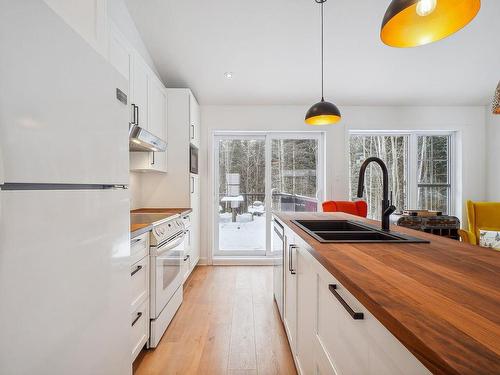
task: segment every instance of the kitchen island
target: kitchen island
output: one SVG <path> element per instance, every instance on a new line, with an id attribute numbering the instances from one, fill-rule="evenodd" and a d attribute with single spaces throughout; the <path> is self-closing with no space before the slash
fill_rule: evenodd
<path id="1" fill-rule="evenodd" d="M 430 372 L 438 374 L 500 374 L 500 252 L 468 245 L 452 240 L 400 227 L 390 227 L 393 231 L 430 241 L 430 243 L 320 243 L 291 220 L 352 220 L 378 227 L 378 222 L 340 213 L 274 213 L 274 219 L 284 225 L 288 238 L 286 253 L 291 254 L 284 263 L 296 279 L 297 297 L 296 330 L 297 340 L 296 354 L 308 348 L 300 348 L 300 334 L 307 328 L 301 327 L 301 316 L 321 317 L 321 311 L 310 310 L 305 313 L 300 313 L 311 305 L 322 305 L 321 285 L 314 292 L 315 280 L 321 277 L 310 278 L 309 289 L 305 289 L 300 277 L 307 279 L 308 264 L 300 268 L 310 255 L 310 265 L 314 263 L 335 280 L 326 284 L 325 296 L 336 296 L 333 300 L 336 304 L 343 296 L 346 307 L 357 307 L 365 311 L 365 320 L 352 320 L 345 309 L 339 308 L 340 313 L 347 315 L 346 325 L 353 324 L 353 330 L 359 328 L 360 337 L 370 335 L 368 327 L 370 320 L 376 320 L 413 354 Z M 358 339 L 352 346 L 353 366 L 363 366 L 363 344 Z M 315 334 L 309 336 L 319 338 L 319 347 L 328 347 L 328 338 L 321 338 L 322 321 L 313 323 L 305 322 L 305 326 L 312 324 Z M 360 373 L 377 373 L 375 355 L 366 355 L 368 367 Z M 285 327 L 290 337 L 294 335 L 294 328 L 287 327 L 286 300 L 289 293 L 285 278 Z M 366 353 L 378 350 L 372 336 L 368 341 Z M 307 368 L 308 355 L 304 355 L 297 366 Z M 336 352 L 332 348 L 327 356 L 335 366 Z M 331 347 L 339 351 L 346 350 L 332 339 Z M 341 323 L 335 335 L 340 336 L 344 328 Z M 425 373 L 416 368 L 403 373 Z M 383 345 L 379 342 L 381 352 L 391 345 Z M 326 319 L 325 331 L 329 330 L 327 314 Z M 338 367 L 343 365 L 339 354 Z M 317 301 L 307 294 L 316 295 Z M 303 341 L 309 337 L 306 331 Z M 297 255 L 291 253 L 295 247 Z M 345 340 L 349 346 L 347 334 Z"/>

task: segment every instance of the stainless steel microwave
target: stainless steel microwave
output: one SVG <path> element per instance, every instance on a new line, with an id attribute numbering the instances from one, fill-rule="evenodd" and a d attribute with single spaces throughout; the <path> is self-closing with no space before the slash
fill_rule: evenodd
<path id="1" fill-rule="evenodd" d="M 198 171 L 198 148 L 191 144 L 190 145 L 190 173 L 196 174 L 200 173 Z"/>

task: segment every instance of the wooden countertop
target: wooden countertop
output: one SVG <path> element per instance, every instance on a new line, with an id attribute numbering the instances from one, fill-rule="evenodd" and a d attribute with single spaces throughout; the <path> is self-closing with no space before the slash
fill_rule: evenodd
<path id="1" fill-rule="evenodd" d="M 392 225 L 391 230 L 432 241 L 430 244 L 346 243 L 320 243 L 290 221 L 297 219 L 349 219 L 364 222 L 378 227 L 381 223 L 341 213 L 287 213 L 275 212 L 276 216 L 312 247 L 311 254 L 336 278 L 403 344 L 434 374 L 500 374 L 500 252 L 466 244 L 456 241 Z"/>
<path id="2" fill-rule="evenodd" d="M 155 222 L 161 220 L 167 219 L 167 218 L 179 215 L 181 216 L 189 213 L 193 210 L 190 208 L 139 208 L 131 211 L 131 224 L 130 226 L 131 238 L 135 237 L 146 232 L 150 230 Z"/>

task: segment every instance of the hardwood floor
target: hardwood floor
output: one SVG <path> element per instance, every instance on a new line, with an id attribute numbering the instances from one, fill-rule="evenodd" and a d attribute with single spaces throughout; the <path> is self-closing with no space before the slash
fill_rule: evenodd
<path id="1" fill-rule="evenodd" d="M 281 375 L 296 374 L 296 372 L 286 336 L 273 297 L 272 266 L 206 266 L 196 268 L 184 287 L 184 301 L 156 349 L 143 351 L 134 363 L 134 375 L 204 374 L 211 375 Z"/>

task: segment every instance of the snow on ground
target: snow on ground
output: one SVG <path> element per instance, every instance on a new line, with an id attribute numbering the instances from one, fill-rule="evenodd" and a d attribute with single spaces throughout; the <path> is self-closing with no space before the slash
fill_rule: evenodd
<path id="1" fill-rule="evenodd" d="M 221 213 L 219 219 L 219 244 L 220 250 L 239 250 L 243 251 L 254 250 L 266 250 L 266 231 L 265 233 L 266 220 L 265 215 L 259 216 L 254 216 L 254 220 L 252 222 L 251 214 L 248 213 L 237 215 L 236 222 L 231 221 L 232 217 L 232 213 Z"/>

